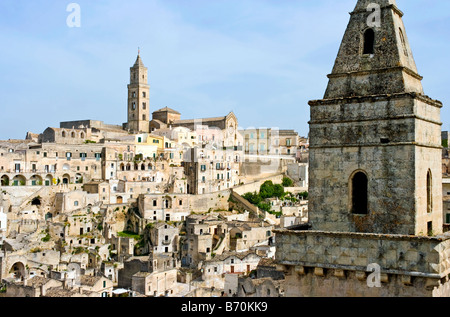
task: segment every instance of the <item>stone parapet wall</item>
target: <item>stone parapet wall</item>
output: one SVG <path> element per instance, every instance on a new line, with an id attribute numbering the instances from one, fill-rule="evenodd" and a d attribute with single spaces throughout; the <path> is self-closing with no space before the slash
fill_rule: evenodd
<path id="1" fill-rule="evenodd" d="M 367 271 L 368 264 L 378 264 L 381 268 L 381 272 L 387 274 L 396 274 L 437 278 L 443 278 L 450 274 L 450 234 L 445 234 L 435 237 L 425 237 L 398 235 L 347 233 L 311 231 L 275 230 L 277 247 L 276 256 L 276 262 L 281 265 L 326 268 L 359 271 Z"/>

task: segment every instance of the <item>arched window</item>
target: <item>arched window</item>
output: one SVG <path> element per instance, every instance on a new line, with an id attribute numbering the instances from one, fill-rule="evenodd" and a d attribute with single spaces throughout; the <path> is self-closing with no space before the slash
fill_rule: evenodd
<path id="1" fill-rule="evenodd" d="M 360 171 L 353 175 L 351 182 L 351 194 L 352 214 L 368 214 L 368 180 L 367 176 L 364 172 Z"/>
<path id="2" fill-rule="evenodd" d="M 430 213 L 431 213 L 433 209 L 432 192 L 432 174 L 430 170 L 429 170 L 427 174 L 427 212 Z"/>
<path id="3" fill-rule="evenodd" d="M 367 29 L 364 34 L 364 41 L 363 54 L 374 54 L 375 35 L 373 29 Z"/>
<path id="4" fill-rule="evenodd" d="M 66 132 L 64 131 L 62 131 L 62 137 L 65 138 L 66 136 Z"/>

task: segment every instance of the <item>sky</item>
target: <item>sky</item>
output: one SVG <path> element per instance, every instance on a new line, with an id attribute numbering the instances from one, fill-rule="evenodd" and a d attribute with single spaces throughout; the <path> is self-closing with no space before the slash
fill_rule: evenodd
<path id="1" fill-rule="evenodd" d="M 130 68 L 135 62 L 139 46 L 142 59 L 149 72 L 151 112 L 167 106 L 180 112 L 183 119 L 224 116 L 232 111 L 237 115 L 240 128 L 259 127 L 293 129 L 303 136 L 308 135 L 309 100 L 322 99 L 344 32 L 357 0 L 90 0 L 1 0 L 0 7 L 0 140 L 24 139 L 27 132 L 41 133 L 48 127 L 59 127 L 59 122 L 75 120 L 101 120 L 108 124 L 121 124 L 127 121 L 127 89 Z M 423 79 L 425 94 L 444 103 L 441 115 L 444 130 L 450 130 L 450 1 L 436 0 L 397 0 L 397 5 L 406 14 L 403 18 L 418 70 Z M 80 27 L 69 27 L 67 6 L 73 1 L 80 7 Z"/>

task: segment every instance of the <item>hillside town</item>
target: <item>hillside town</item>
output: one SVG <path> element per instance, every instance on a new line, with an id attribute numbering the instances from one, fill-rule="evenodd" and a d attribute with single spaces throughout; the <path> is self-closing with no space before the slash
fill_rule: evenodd
<path id="1" fill-rule="evenodd" d="M 92 120 L 61 122 L 59 127 L 49 127 L 41 133 L 27 132 L 24 140 L 0 141 L 1 194 L 0 198 L 1 294 L 7 297 L 30 297 L 201 296 L 212 294 L 219 296 L 236 296 L 242 279 L 260 274 L 261 278 L 280 277 L 274 268 L 275 243 L 273 229 L 307 222 L 308 139 L 291 130 L 257 129 L 241 129 L 233 112 L 214 118 L 182 119 L 180 113 L 168 107 L 150 113 L 147 70 L 139 54 L 130 71 L 130 83 L 128 87 L 128 121 L 120 126 Z M 258 195 L 261 188 L 282 190 L 265 196 L 254 204 L 242 197 L 246 194 Z M 276 288 L 278 293 L 278 284 L 274 282 L 269 285 Z"/>
<path id="2" fill-rule="evenodd" d="M 0 297 L 299 297 L 308 296 L 427 297 L 450 296 L 450 186 L 449 131 L 442 131 L 440 111 L 444 104 L 425 95 L 402 20 L 403 14 L 393 1 L 373 0 L 383 11 L 381 27 L 367 28 L 367 0 L 358 0 L 346 31 L 323 99 L 311 101 L 310 133 L 304 137 L 292 129 L 242 128 L 231 108 L 212 118 L 184 118 L 175 108 L 151 106 L 147 68 L 139 53 L 130 71 L 129 85 L 123 88 L 128 97 L 126 123 L 117 125 L 95 120 L 67 121 L 41 131 L 24 131 L 24 140 L 0 140 Z M 373 284 L 370 280 L 372 269 L 378 273 Z"/>

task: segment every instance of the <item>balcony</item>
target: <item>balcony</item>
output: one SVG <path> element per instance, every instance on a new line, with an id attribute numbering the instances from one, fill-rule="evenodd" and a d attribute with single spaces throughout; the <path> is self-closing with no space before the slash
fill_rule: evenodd
<path id="1" fill-rule="evenodd" d="M 162 245 L 166 246 L 171 244 L 171 241 L 169 240 L 163 240 L 162 243 Z"/>

